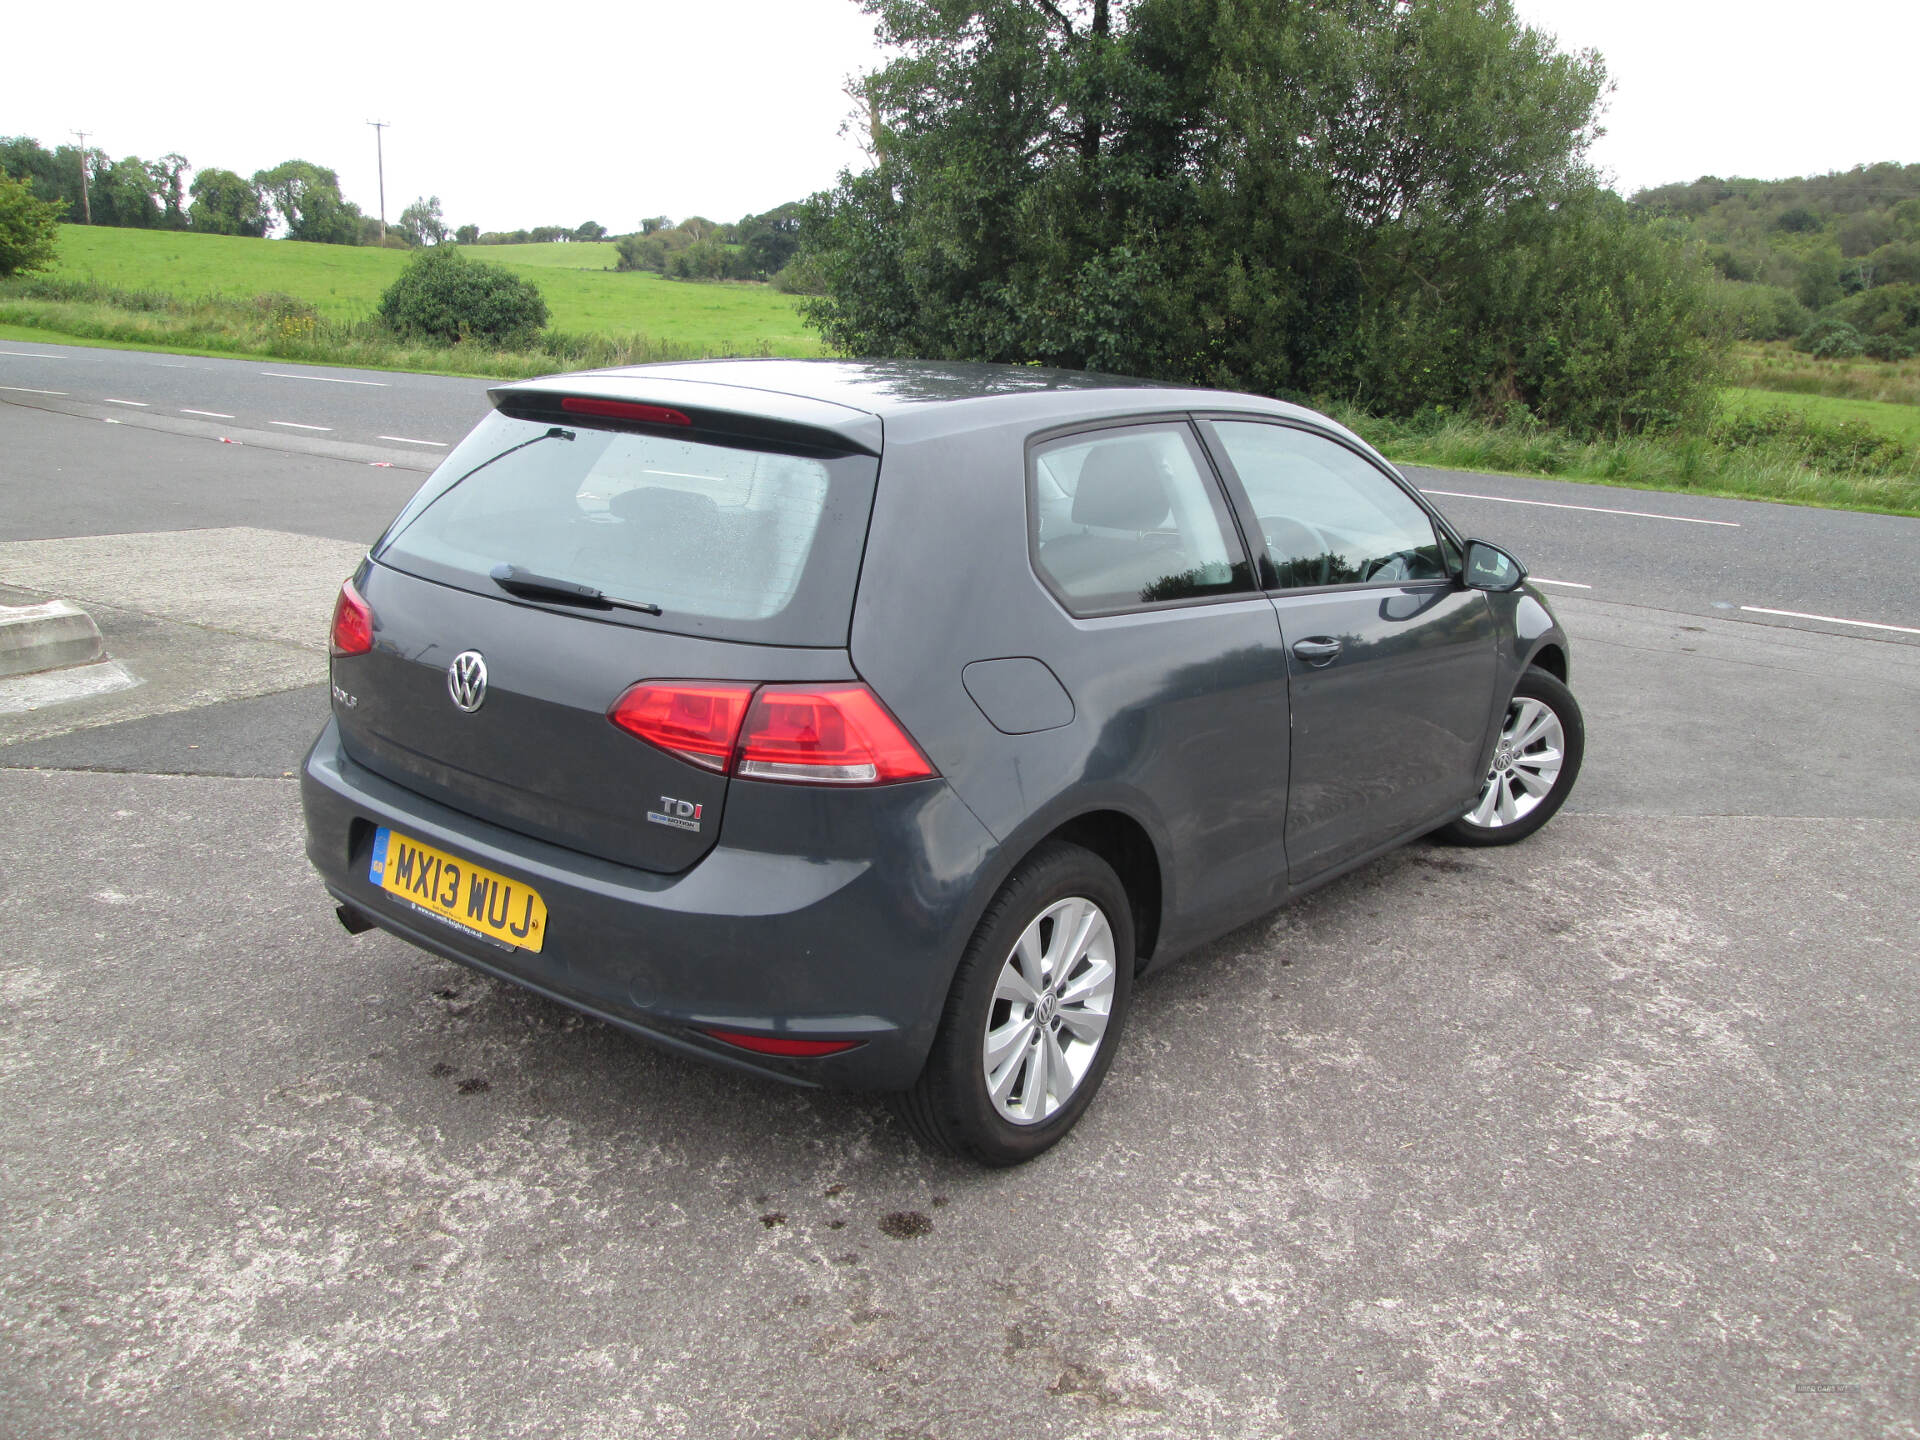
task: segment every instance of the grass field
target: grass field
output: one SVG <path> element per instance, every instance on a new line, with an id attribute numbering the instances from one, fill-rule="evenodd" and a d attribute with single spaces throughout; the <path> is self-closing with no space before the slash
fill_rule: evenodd
<path id="1" fill-rule="evenodd" d="M 793 298 L 760 284 L 672 282 L 650 272 L 616 273 L 611 243 L 469 247 L 470 256 L 509 267 L 535 281 L 550 307 L 552 329 L 573 334 L 642 335 L 704 353 L 766 353 L 802 356 L 823 353 L 818 337 L 800 321 Z M 329 320 L 365 320 L 408 260 L 408 251 L 72 225 L 62 226 L 59 256 L 52 277 L 94 281 L 120 289 L 160 291 L 186 299 L 283 293 L 308 302 Z"/>
<path id="2" fill-rule="evenodd" d="M 1721 391 L 1722 404 L 1732 413 L 1750 414 L 1784 406 L 1812 419 L 1831 424 L 1846 423 L 1860 424 L 1899 440 L 1909 446 L 1920 448 L 1920 405 L 1840 398 L 1823 395 L 1739 387 Z"/>
<path id="3" fill-rule="evenodd" d="M 1734 348 L 1730 377 L 1737 387 L 1920 406 L 1920 357 L 1894 362 L 1866 359 L 1821 359 L 1796 351 L 1784 342 L 1743 343 Z"/>
<path id="4" fill-rule="evenodd" d="M 611 242 L 569 242 L 559 243 L 473 246 L 467 252 L 475 258 L 496 259 L 519 268 L 599 270 L 614 271 L 618 259 L 617 246 Z"/>

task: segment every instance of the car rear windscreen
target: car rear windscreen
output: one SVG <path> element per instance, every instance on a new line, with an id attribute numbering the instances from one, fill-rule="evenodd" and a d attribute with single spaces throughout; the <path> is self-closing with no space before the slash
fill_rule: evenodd
<path id="1" fill-rule="evenodd" d="M 587 611 L 598 618 L 720 638 L 798 645 L 844 645 L 877 467 L 873 457 L 761 447 L 703 433 L 696 438 L 576 425 L 552 426 L 495 413 L 447 459 L 402 513 L 374 554 L 379 562 L 422 577 L 506 598 L 489 573 L 499 566 L 568 585 L 589 587 L 626 606 L 658 606 L 658 617 L 625 608 Z"/>

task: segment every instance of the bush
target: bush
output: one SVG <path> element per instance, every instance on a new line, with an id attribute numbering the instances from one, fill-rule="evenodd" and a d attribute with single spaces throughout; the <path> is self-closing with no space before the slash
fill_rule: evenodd
<path id="1" fill-rule="evenodd" d="M 1857 329 L 1842 319 L 1829 317 L 1816 321 L 1795 342 L 1795 348 L 1820 358 L 1837 359 L 1857 357 L 1864 352 L 1864 342 Z"/>
<path id="2" fill-rule="evenodd" d="M 43 202 L 34 197 L 30 182 L 0 175 L 0 276 L 43 269 L 52 263 L 56 249 L 59 219 L 64 206 L 63 202 Z"/>
<path id="3" fill-rule="evenodd" d="M 1872 270 L 1875 286 L 1908 283 L 1920 283 L 1920 242 L 1910 241 L 1890 243 L 1875 250 L 1866 259 Z"/>
<path id="4" fill-rule="evenodd" d="M 1809 469 L 1876 475 L 1897 474 L 1907 463 L 1907 449 L 1900 441 L 1857 421 L 1830 422 L 1817 420 L 1783 405 L 1762 411 L 1720 417 L 1708 431 L 1709 441 L 1731 449 L 1763 445 L 1793 454 Z"/>
<path id="5" fill-rule="evenodd" d="M 669 255 L 668 245 L 656 235 L 635 234 L 621 237 L 616 243 L 617 262 L 616 269 L 620 271 L 648 270 L 660 273 L 665 271 Z"/>
<path id="6" fill-rule="evenodd" d="M 388 326 L 401 335 L 425 337 L 449 344 L 478 340 L 504 348 L 529 348 L 550 317 L 547 305 L 534 284 L 505 268 L 468 259 L 457 248 L 437 247 L 418 254 L 381 298 L 378 313 Z"/>
<path id="7" fill-rule="evenodd" d="M 1864 353 L 1872 358 L 1893 361 L 1905 359 L 1920 351 L 1920 284 L 1888 284 L 1857 294 L 1835 306 L 1824 321 L 1851 328 L 1860 347 L 1854 354 Z"/>
<path id="8" fill-rule="evenodd" d="M 1736 339 L 1758 341 L 1793 340 L 1806 331 L 1812 318 L 1791 292 L 1773 285 L 1735 283 L 1722 281 L 1712 285 L 1709 292 L 1712 305 L 1730 335 Z"/>
<path id="9" fill-rule="evenodd" d="M 676 279 L 710 280 L 737 278 L 736 256 L 724 245 L 714 240 L 708 239 L 695 242 L 672 256 L 667 272 Z"/>
<path id="10" fill-rule="evenodd" d="M 817 261 L 811 255 L 798 255 L 771 277 L 772 288 L 781 293 L 817 296 L 826 294 L 826 280 Z"/>

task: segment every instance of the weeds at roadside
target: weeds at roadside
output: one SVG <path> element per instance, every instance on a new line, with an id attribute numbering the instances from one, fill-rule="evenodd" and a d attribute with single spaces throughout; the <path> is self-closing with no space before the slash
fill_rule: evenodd
<path id="1" fill-rule="evenodd" d="M 1920 516 L 1920 452 L 1856 422 L 1825 423 L 1783 406 L 1754 413 L 1721 415 L 1703 434 L 1655 434 L 1585 442 L 1528 421 L 1497 425 L 1434 410 L 1406 420 L 1374 417 L 1334 401 L 1319 406 L 1400 463 L 1464 470 L 1501 471 L 1671 491 L 1720 495 Z"/>

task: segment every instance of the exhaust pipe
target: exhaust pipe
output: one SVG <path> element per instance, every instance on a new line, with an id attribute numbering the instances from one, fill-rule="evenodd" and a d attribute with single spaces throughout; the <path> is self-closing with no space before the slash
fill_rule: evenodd
<path id="1" fill-rule="evenodd" d="M 361 911 L 349 905 L 342 903 L 336 907 L 336 915 L 343 928 L 351 935 L 358 935 L 375 927 L 375 922 Z"/>

